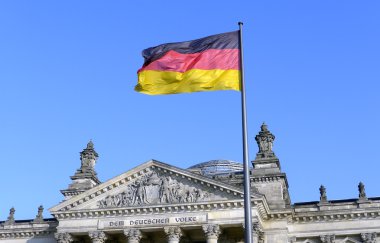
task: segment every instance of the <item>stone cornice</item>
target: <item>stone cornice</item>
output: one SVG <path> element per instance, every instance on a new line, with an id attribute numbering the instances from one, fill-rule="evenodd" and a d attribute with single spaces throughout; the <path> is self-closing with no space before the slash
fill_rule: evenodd
<path id="1" fill-rule="evenodd" d="M 364 211 L 352 211 L 344 211 L 338 212 L 340 211 L 332 212 L 326 212 L 312 213 L 294 214 L 292 217 L 292 222 L 295 223 L 300 223 L 321 222 L 344 221 L 358 220 L 365 219 L 379 219 L 380 217 L 380 209 L 376 209 L 378 210 Z"/>
<path id="2" fill-rule="evenodd" d="M 8 232 L 0 233 L 0 239 L 13 239 L 24 238 L 28 238 L 38 236 L 45 236 L 51 234 L 55 232 L 55 230 L 48 230 L 44 231 L 28 231 L 12 232 Z"/>
<path id="3" fill-rule="evenodd" d="M 230 200 L 228 201 L 222 201 L 206 202 L 187 204 L 179 204 L 157 205 L 141 207 L 114 208 L 99 209 L 93 210 L 72 210 L 68 212 L 54 212 L 53 215 L 55 217 L 59 220 L 61 219 L 84 218 L 98 218 L 120 216 L 145 215 L 174 213 L 191 212 L 205 212 L 217 210 L 226 210 L 239 208 L 243 208 L 243 200 Z"/>
<path id="4" fill-rule="evenodd" d="M 320 222 L 335 221 L 342 221 L 364 219 L 375 219 L 380 218 L 380 202 L 379 198 L 371 198 L 362 201 L 354 199 L 340 200 L 334 200 L 322 203 L 316 202 L 305 203 L 301 203 L 293 205 L 292 221 L 296 223 Z"/>
<path id="5" fill-rule="evenodd" d="M 309 223 L 330 222 L 349 221 L 353 220 L 372 219 L 380 219 L 380 208 L 369 208 L 365 209 L 359 208 L 355 210 L 350 209 L 348 210 L 334 210 L 314 211 L 298 213 L 292 209 L 280 210 L 282 211 L 269 210 L 267 215 L 262 218 L 265 220 L 282 220 L 286 219 L 290 223 Z M 263 204 L 256 206 L 261 208 Z M 260 213 L 261 216 L 265 214 Z"/>
<path id="6" fill-rule="evenodd" d="M 33 224 L 32 222 L 26 223 L 17 223 L 17 222 L 11 225 L 5 226 L 1 226 L 0 229 L 0 240 L 5 239 L 12 239 L 27 238 L 39 236 L 44 236 L 52 234 L 56 232 L 56 228 L 58 224 L 58 222 L 45 222 L 41 224 Z"/>
<path id="7" fill-rule="evenodd" d="M 172 213 L 180 213 L 203 212 L 209 212 L 217 210 L 221 210 L 242 209 L 244 206 L 243 198 L 238 200 L 219 201 L 209 202 L 204 202 L 188 204 L 158 205 L 148 206 L 142 207 L 114 208 L 82 210 L 72 210 L 68 212 L 54 212 L 53 215 L 57 220 L 71 219 L 92 218 L 116 217 L 121 216 L 148 215 L 158 215 Z M 269 207 L 265 200 L 261 199 L 252 199 L 252 206 L 257 208 L 260 218 L 265 219 L 273 218 L 272 214 L 277 218 L 281 218 L 288 217 L 289 212 L 286 212 L 271 214 Z"/>
<path id="8" fill-rule="evenodd" d="M 286 177 L 285 173 L 280 173 L 278 174 L 267 175 L 251 176 L 250 179 L 253 182 L 267 182 L 278 181 L 285 178 Z"/>
<path id="9" fill-rule="evenodd" d="M 258 174 L 254 174 L 250 177 L 250 181 L 254 183 L 264 183 L 278 181 L 284 180 L 285 182 L 285 184 L 288 188 L 288 183 L 287 178 L 285 173 L 276 173 L 274 174 L 268 174 L 262 175 Z"/>

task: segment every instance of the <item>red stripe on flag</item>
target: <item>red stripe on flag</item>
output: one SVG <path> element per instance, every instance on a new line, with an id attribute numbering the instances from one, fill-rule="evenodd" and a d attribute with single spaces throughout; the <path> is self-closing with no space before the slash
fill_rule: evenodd
<path id="1" fill-rule="evenodd" d="M 185 72 L 192 69 L 210 70 L 214 69 L 229 70 L 239 70 L 239 49 L 210 49 L 199 53 L 187 54 L 182 54 L 171 50 L 159 59 L 140 69 L 138 72 L 145 70 L 168 71 L 181 72 Z"/>

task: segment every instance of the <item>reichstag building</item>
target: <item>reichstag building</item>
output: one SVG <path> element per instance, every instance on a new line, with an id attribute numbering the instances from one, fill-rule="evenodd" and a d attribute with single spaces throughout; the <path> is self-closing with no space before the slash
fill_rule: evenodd
<path id="1" fill-rule="evenodd" d="M 98 155 L 91 140 L 80 154 L 81 166 L 71 177 L 72 183 L 65 189 L 61 190 L 64 200 L 48 210 L 55 217 L 46 219 L 42 216 L 44 208 L 40 207 L 35 218 L 31 220 L 14 220 L 15 209 L 10 209 L 8 218 L 0 223 L 0 241 L 8 243 L 72 243 L 140 243 L 180 243 L 227 243 L 244 242 L 244 230 L 243 179 L 242 164 L 225 160 L 215 160 L 195 165 L 187 169 L 179 168 L 159 161 L 151 160 L 105 182 L 99 181 L 95 168 Z M 255 138 L 259 147 L 250 173 L 253 231 L 254 243 L 373 243 L 377 241 L 377 235 L 380 231 L 380 198 L 367 198 L 363 183 L 358 184 L 358 197 L 353 199 L 335 200 L 328 200 L 325 187 L 320 187 L 320 201 L 292 204 L 289 197 L 287 175 L 281 170 L 280 161 L 271 149 L 275 138 L 264 123 Z"/>

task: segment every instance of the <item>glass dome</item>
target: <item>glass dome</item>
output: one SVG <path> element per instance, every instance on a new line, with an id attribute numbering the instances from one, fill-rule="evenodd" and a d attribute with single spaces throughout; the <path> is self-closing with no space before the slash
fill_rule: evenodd
<path id="1" fill-rule="evenodd" d="M 232 172 L 242 171 L 243 169 L 243 164 L 236 162 L 228 160 L 213 160 L 201 163 L 200 163 L 190 167 L 187 169 L 189 170 L 196 173 L 207 176 L 211 176 L 219 174 L 231 173 Z"/>

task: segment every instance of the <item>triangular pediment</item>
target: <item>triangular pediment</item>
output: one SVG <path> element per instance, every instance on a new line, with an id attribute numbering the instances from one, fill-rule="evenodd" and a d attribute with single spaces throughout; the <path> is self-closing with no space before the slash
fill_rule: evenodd
<path id="1" fill-rule="evenodd" d="M 181 205 L 223 201 L 242 200 L 243 196 L 242 190 L 227 184 L 199 175 L 193 173 L 183 169 L 153 160 L 151 160 L 103 183 L 83 193 L 73 197 L 49 209 L 51 213 L 90 210 L 133 208 L 138 208 L 159 205 Z"/>

